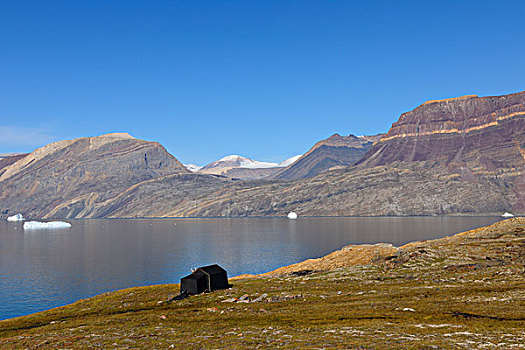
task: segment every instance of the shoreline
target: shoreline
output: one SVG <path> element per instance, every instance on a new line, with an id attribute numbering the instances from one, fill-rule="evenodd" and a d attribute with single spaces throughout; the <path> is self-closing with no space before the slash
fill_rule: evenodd
<path id="1" fill-rule="evenodd" d="M 454 234 L 430 240 L 412 241 L 400 246 L 395 246 L 389 243 L 361 244 L 350 244 L 321 257 L 309 259 L 296 263 L 280 267 L 276 269 L 260 274 L 243 274 L 231 278 L 234 280 L 238 280 L 262 277 L 282 276 L 287 274 L 300 272 L 306 270 L 318 272 L 323 272 L 335 269 L 359 265 L 368 265 L 383 259 L 393 259 L 398 256 L 411 251 L 416 247 L 431 245 L 438 245 L 444 242 L 448 242 L 466 237 L 491 228 L 496 225 L 499 225 L 505 222 L 520 222 L 525 223 L 525 218 L 519 217 L 498 220 L 493 224 Z"/>
<path id="2" fill-rule="evenodd" d="M 75 221 L 86 220 L 152 220 L 175 219 L 275 219 L 279 218 L 284 219 L 288 219 L 286 214 L 281 215 L 271 215 L 249 216 L 174 216 L 160 217 L 156 216 L 146 217 L 112 217 L 90 218 L 67 218 L 57 217 L 35 218 L 29 218 L 24 221 L 37 220 L 41 221 L 62 220 L 71 220 Z M 306 218 L 425 218 L 448 217 L 497 217 L 503 220 L 508 219 L 502 217 L 502 213 L 496 213 L 453 213 L 438 215 L 365 215 L 299 215 L 297 219 Z M 514 217 L 520 217 L 525 214 L 517 213 Z M 0 221 L 6 221 L 6 218 L 1 218 Z"/>

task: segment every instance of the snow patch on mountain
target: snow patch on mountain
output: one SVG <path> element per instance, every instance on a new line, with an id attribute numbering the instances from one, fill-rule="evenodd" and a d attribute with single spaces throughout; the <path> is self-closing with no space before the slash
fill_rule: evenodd
<path id="1" fill-rule="evenodd" d="M 291 157 L 281 162 L 278 166 L 281 167 L 286 167 L 294 163 L 303 155 L 297 155 L 292 157 Z"/>
<path id="2" fill-rule="evenodd" d="M 202 166 L 198 166 L 193 164 L 183 164 L 183 166 L 187 169 L 192 172 L 196 172 L 202 168 Z"/>

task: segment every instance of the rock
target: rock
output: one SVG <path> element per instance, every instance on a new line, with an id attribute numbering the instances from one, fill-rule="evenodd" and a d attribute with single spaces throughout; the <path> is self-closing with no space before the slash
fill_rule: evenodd
<path id="1" fill-rule="evenodd" d="M 228 299 L 226 299 L 220 302 L 224 303 L 229 303 L 236 302 L 239 300 L 235 298 L 230 298 Z"/>
<path id="2" fill-rule="evenodd" d="M 239 301 L 250 300 L 249 296 L 247 295 L 249 294 L 245 294 L 241 296 L 238 300 Z"/>
<path id="3" fill-rule="evenodd" d="M 255 299 L 250 302 L 254 303 L 256 302 L 260 302 L 266 299 L 264 298 L 267 298 L 268 294 L 265 293 L 261 295 Z"/>

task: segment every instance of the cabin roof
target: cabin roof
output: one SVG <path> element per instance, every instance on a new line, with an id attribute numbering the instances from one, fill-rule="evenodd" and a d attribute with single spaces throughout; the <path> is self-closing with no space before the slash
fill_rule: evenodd
<path id="1" fill-rule="evenodd" d="M 210 265 L 198 268 L 197 271 L 201 270 L 209 274 L 211 274 L 222 273 L 226 271 L 223 268 L 216 264 L 212 265 Z"/>
<path id="2" fill-rule="evenodd" d="M 212 265 L 210 265 L 202 267 L 197 268 L 194 272 L 187 276 L 183 277 L 183 279 L 191 278 L 194 279 L 198 278 L 204 275 L 204 276 L 209 275 L 214 275 L 220 273 L 227 272 L 223 268 L 216 264 Z"/>

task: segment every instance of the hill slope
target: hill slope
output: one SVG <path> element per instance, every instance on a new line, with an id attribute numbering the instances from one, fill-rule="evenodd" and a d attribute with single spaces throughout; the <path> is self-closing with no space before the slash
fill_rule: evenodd
<path id="1" fill-rule="evenodd" d="M 363 156 L 382 135 L 368 136 L 353 136 L 355 135 L 342 136 L 335 134 L 330 137 L 315 144 L 311 149 L 292 164 L 271 177 L 277 179 L 287 179 L 287 180 L 313 177 L 331 168 L 352 166 Z"/>
<path id="2" fill-rule="evenodd" d="M 102 203 L 132 186 L 143 181 L 174 174 L 185 174 L 189 173 L 180 162 L 168 153 L 160 144 L 136 139 L 127 134 L 109 134 L 96 137 L 89 137 L 52 143 L 23 156 L 0 170 L 0 206 L 3 216 L 19 212 L 30 218 L 39 218 L 57 215 L 56 210 L 60 206 L 60 217 L 84 217 L 83 212 L 97 203 Z M 75 201 L 75 205 L 68 207 L 67 202 Z"/>

